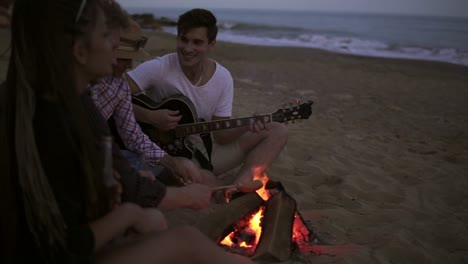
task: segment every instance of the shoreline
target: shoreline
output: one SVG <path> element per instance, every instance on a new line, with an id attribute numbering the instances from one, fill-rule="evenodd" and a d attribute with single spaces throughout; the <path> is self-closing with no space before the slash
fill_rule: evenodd
<path id="1" fill-rule="evenodd" d="M 287 52 L 294 52 L 294 50 L 300 50 L 305 52 L 330 54 L 332 56 L 339 56 L 355 58 L 359 58 L 378 61 L 379 60 L 383 60 L 391 62 L 393 61 L 399 63 L 410 63 L 428 63 L 445 64 L 457 67 L 468 68 L 468 65 L 460 64 L 444 61 L 413 58 L 387 57 L 381 57 L 377 56 L 356 54 L 346 53 L 313 47 L 287 46 L 278 46 L 262 45 L 243 43 L 232 42 L 220 40 L 217 40 L 217 47 L 225 48 L 229 48 L 237 46 L 246 48 L 247 49 L 250 47 L 257 49 L 266 48 L 278 49 L 282 49 Z M 144 29 L 145 34 L 161 41 L 164 43 L 160 49 L 164 49 L 166 50 L 170 49 L 170 45 L 168 48 L 168 42 L 173 41 L 175 46 L 175 41 L 176 35 L 171 33 L 160 30 Z M 158 46 L 154 42 L 151 46 Z"/>
<path id="2" fill-rule="evenodd" d="M 255 23 L 245 19 L 236 19 L 232 12 L 221 12 L 221 16 L 227 19 L 218 21 L 219 30 L 218 35 L 218 40 L 235 43 L 268 46 L 294 47 L 317 48 L 323 50 L 346 54 L 369 56 L 383 58 L 396 58 L 446 62 L 468 66 L 468 51 L 463 43 L 467 43 L 468 39 L 456 36 L 450 38 L 442 33 L 436 27 L 434 30 L 435 38 L 439 37 L 447 40 L 437 41 L 423 37 L 420 41 L 416 25 L 410 26 L 407 33 L 407 41 L 404 37 L 400 38 L 398 32 L 390 32 L 395 37 L 383 37 L 375 32 L 366 34 L 358 31 L 354 32 L 352 27 L 336 35 L 333 30 L 329 32 L 311 28 L 284 21 L 284 28 L 276 23 L 269 24 Z M 176 33 L 175 25 L 176 21 L 163 16 L 159 16 L 150 9 L 143 15 L 133 14 L 134 18 L 144 16 L 151 19 L 138 19 L 143 28 L 154 28 L 155 23 L 159 25 L 159 29 L 172 34 Z M 400 26 L 405 27 L 405 24 L 398 24 L 399 19 L 393 17 L 393 22 L 389 22 L 391 27 Z M 367 16 L 373 18 L 368 23 L 375 23 L 379 24 L 375 17 Z M 456 25 L 460 27 L 468 22 L 462 20 Z M 173 17 L 175 11 L 169 11 L 166 15 Z M 331 19 L 336 18 L 336 15 L 330 15 Z M 433 20 L 424 17 L 429 23 Z M 422 21 L 414 21 L 415 25 Z M 317 22 L 315 17 L 310 20 Z M 303 14 L 300 19 L 306 19 Z M 274 19 L 269 15 L 267 19 Z M 441 21 L 442 25 L 447 21 Z M 455 35 L 455 32 L 447 31 Z M 291 31 L 286 34 L 285 30 Z M 406 31 L 403 29 L 401 35 Z M 165 13 L 160 11 L 160 15 Z"/>
<path id="3" fill-rule="evenodd" d="M 304 45 L 294 44 L 289 45 L 269 44 L 262 44 L 250 43 L 239 41 L 232 41 L 224 39 L 220 39 L 218 34 L 218 42 L 222 41 L 223 42 L 242 45 L 254 46 L 267 47 L 290 48 L 299 48 L 312 49 L 339 54 L 357 56 L 369 57 L 385 59 L 391 59 L 414 60 L 421 61 L 438 62 L 442 62 L 457 65 L 468 67 L 468 61 L 462 62 L 455 62 L 444 59 L 424 58 L 426 57 L 411 56 L 397 53 L 393 54 L 390 52 L 384 52 L 380 54 L 374 50 L 375 54 L 371 54 L 369 51 L 357 52 L 349 52 L 330 49 L 323 47 L 317 47 Z M 165 31 L 163 32 L 173 35 L 176 35 L 169 31 Z M 451 50 L 451 48 L 447 48 L 444 50 Z"/>

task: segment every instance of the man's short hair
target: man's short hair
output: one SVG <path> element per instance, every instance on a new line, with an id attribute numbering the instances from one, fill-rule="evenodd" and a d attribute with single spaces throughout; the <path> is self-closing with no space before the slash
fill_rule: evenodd
<path id="1" fill-rule="evenodd" d="M 215 41 L 217 34 L 218 30 L 216 17 L 208 10 L 204 9 L 193 9 L 179 16 L 177 27 L 177 35 L 179 36 L 185 33 L 194 28 L 203 27 L 207 28 L 207 33 L 209 42 Z"/>

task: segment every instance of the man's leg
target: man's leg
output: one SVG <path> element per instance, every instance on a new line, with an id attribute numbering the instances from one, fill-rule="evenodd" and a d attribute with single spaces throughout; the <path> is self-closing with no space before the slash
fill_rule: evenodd
<path id="1" fill-rule="evenodd" d="M 236 176 L 236 183 L 250 182 L 253 178 L 255 173 L 262 173 L 269 168 L 272 163 L 277 157 L 287 143 L 288 132 L 287 127 L 283 124 L 274 122 L 267 124 L 267 128 L 258 133 L 247 132 L 234 142 L 230 144 L 220 145 L 214 143 L 212 157 L 212 163 L 214 167 L 213 171 L 214 175 L 218 176 L 225 173 L 241 164 L 243 164 Z M 224 184 L 233 183 L 225 181 Z"/>
<path id="2" fill-rule="evenodd" d="M 248 132 L 240 137 L 238 141 L 240 149 L 244 153 L 246 157 L 243 164 L 238 173 L 236 179 L 236 183 L 244 183 L 253 180 L 254 173 L 262 173 L 269 168 L 272 163 L 283 149 L 287 142 L 288 133 L 287 132 L 287 127 L 283 124 L 274 122 L 267 124 L 267 130 L 263 130 L 258 133 L 254 133 Z"/>

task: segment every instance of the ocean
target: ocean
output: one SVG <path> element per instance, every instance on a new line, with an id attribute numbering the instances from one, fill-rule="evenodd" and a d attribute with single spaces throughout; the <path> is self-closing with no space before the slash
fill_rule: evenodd
<path id="1" fill-rule="evenodd" d="M 455 64 L 468 65 L 468 18 L 415 16 L 401 15 L 332 13 L 305 11 L 257 10 L 235 9 L 211 9 L 217 18 L 219 27 L 218 40 L 237 43 L 270 46 L 282 46 L 315 48 L 342 53 L 380 57 L 416 59 L 447 62 Z M 167 8 L 131 8 L 125 8 L 131 13 L 151 13 L 156 17 L 165 17 L 173 20 L 189 9 Z M 175 34 L 175 27 L 164 27 L 164 31 Z"/>

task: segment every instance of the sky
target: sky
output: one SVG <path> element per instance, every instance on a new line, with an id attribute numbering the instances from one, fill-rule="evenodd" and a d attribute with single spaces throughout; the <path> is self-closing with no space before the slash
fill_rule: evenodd
<path id="1" fill-rule="evenodd" d="M 370 13 L 383 13 L 413 15 L 421 15 L 452 16 L 468 18 L 468 0 L 116 0 L 124 7 L 169 7 L 192 8 L 196 7 L 207 8 L 240 8 L 263 9 L 305 10 L 339 12 Z"/>

